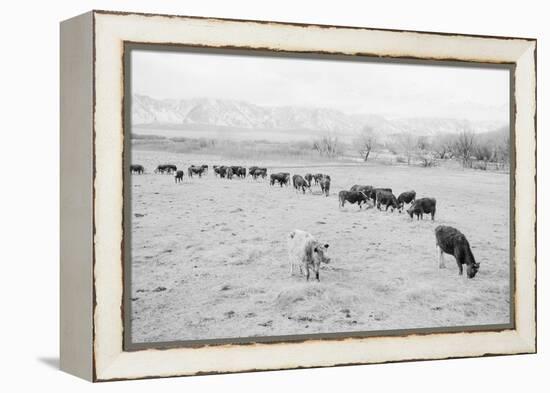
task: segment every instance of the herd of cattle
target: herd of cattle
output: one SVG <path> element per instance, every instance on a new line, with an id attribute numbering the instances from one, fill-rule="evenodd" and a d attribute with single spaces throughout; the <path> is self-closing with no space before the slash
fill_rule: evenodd
<path id="1" fill-rule="evenodd" d="M 343 208 L 346 202 L 358 205 L 360 210 L 364 204 L 369 208 L 375 207 L 380 210 L 385 206 L 385 211 L 392 210 L 403 211 L 405 204 L 410 204 L 407 212 L 411 219 L 416 216 L 417 220 L 422 219 L 424 214 L 429 214 L 433 222 L 436 211 L 436 199 L 427 197 L 417 199 L 415 190 L 404 191 L 396 198 L 391 188 L 378 188 L 368 185 L 354 185 L 348 190 L 343 190 L 338 193 L 339 206 Z M 319 269 L 321 263 L 329 263 L 330 259 L 325 255 L 329 246 L 328 244 L 321 245 L 311 234 L 296 229 L 288 237 L 288 248 L 291 276 L 295 265 L 299 265 L 302 274 L 302 266 L 306 272 L 306 281 L 310 276 L 310 270 L 315 273 L 315 277 L 319 282 Z M 439 267 L 444 268 L 444 253 L 454 256 L 459 269 L 459 274 L 463 275 L 463 265 L 466 265 L 468 278 L 473 278 L 479 269 L 479 264 L 475 260 L 466 237 L 458 229 L 448 226 L 439 226 L 435 229 L 436 247 L 439 253 Z M 303 176 L 286 172 L 270 173 L 270 185 L 289 186 L 291 182 L 296 192 L 312 192 L 312 185 L 320 186 L 322 195 L 329 196 L 331 179 L 329 175 L 320 173 L 314 174 L 308 173 Z M 248 168 L 241 166 L 224 166 L 214 165 L 213 169 L 215 176 L 228 179 L 239 178 L 243 179 L 250 175 L 254 180 L 260 178 L 265 179 L 267 175 L 267 168 L 254 166 Z M 177 169 L 176 165 L 170 164 L 160 164 L 153 171 L 158 174 L 174 174 L 176 183 L 182 182 L 184 177 L 184 171 Z M 190 165 L 187 170 L 188 177 L 198 176 L 200 178 L 208 173 L 209 165 Z M 142 165 L 134 164 L 129 167 L 132 174 L 142 174 L 146 171 Z"/>

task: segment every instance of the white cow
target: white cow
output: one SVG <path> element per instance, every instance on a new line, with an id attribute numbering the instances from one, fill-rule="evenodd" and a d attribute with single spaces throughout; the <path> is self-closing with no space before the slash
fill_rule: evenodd
<path id="1" fill-rule="evenodd" d="M 315 277 L 319 282 L 319 268 L 321 263 L 329 263 L 331 259 L 326 256 L 329 245 L 319 243 L 310 233 L 297 229 L 288 234 L 288 252 L 290 268 L 291 277 L 294 271 L 294 266 L 298 265 L 300 269 L 300 273 L 303 274 L 302 265 L 306 271 L 306 280 L 309 280 L 311 270 L 315 273 Z"/>

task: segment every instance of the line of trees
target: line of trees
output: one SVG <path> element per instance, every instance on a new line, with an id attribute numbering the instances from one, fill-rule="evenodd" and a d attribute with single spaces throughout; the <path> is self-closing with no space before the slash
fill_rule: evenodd
<path id="1" fill-rule="evenodd" d="M 402 160 L 408 165 L 419 162 L 421 166 L 428 167 L 435 165 L 439 160 L 454 159 L 460 162 L 464 168 L 487 169 L 488 163 L 494 163 L 498 169 L 509 165 L 509 141 L 508 130 L 504 128 L 491 133 L 475 134 L 472 130 L 465 128 L 456 134 L 442 134 L 432 138 L 424 136 L 416 136 L 406 132 L 393 135 L 390 139 L 383 142 L 372 127 L 365 126 L 354 141 L 354 145 L 363 161 L 367 161 L 373 151 L 386 149 L 396 155 L 400 155 Z"/>

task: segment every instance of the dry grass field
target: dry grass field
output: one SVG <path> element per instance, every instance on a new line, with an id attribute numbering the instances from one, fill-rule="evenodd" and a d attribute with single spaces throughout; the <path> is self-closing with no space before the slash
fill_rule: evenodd
<path id="1" fill-rule="evenodd" d="M 374 165 L 343 165 L 300 162 L 217 160 L 215 156 L 133 150 L 132 163 L 145 165 L 146 174 L 131 176 L 132 251 L 131 274 L 132 334 L 133 342 L 146 342 L 399 329 L 509 323 L 509 176 L 500 173 L 456 169 Z M 154 174 L 153 170 L 159 163 L 173 163 L 184 169 L 191 164 L 267 165 L 269 173 L 281 171 L 300 174 L 320 172 L 332 175 L 331 196 L 321 196 L 319 188 L 313 186 L 313 193 L 297 194 L 292 187 L 271 187 L 268 180 L 219 179 L 211 169 L 206 177 L 189 179 L 186 172 L 183 183 L 175 184 L 173 176 Z M 427 217 L 422 221 L 412 220 L 404 213 L 359 209 L 355 204 L 339 209 L 337 193 L 356 184 L 365 184 L 393 188 L 395 194 L 411 189 L 417 190 L 417 198 L 427 196 L 437 198 L 437 212 L 434 223 Z M 329 243 L 330 264 L 322 267 L 319 283 L 296 274 L 290 278 L 286 246 L 287 234 L 296 228 L 311 232 L 319 241 Z M 455 226 L 465 234 L 481 267 L 475 279 L 460 277 L 453 256 L 446 256 L 446 268 L 440 270 L 437 263 L 434 230 L 440 224 Z"/>

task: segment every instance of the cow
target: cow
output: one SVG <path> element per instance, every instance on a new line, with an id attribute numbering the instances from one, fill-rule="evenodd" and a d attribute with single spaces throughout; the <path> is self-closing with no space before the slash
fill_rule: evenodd
<path id="1" fill-rule="evenodd" d="M 307 173 L 304 177 L 304 178 L 310 185 L 312 184 L 313 176 L 311 173 Z"/>
<path id="2" fill-rule="evenodd" d="M 306 281 L 309 281 L 311 271 L 315 273 L 315 279 L 320 282 L 319 271 L 321 263 L 329 264 L 331 259 L 326 256 L 329 246 L 328 244 L 322 244 L 315 239 L 310 233 L 296 229 L 288 235 L 287 243 L 290 269 L 290 275 L 293 275 L 295 265 L 298 265 L 300 269 L 300 273 L 303 274 L 302 267 L 306 270 Z"/>
<path id="3" fill-rule="evenodd" d="M 239 167 L 236 173 L 238 177 L 242 178 L 246 178 L 247 174 L 247 169 L 244 167 Z"/>
<path id="4" fill-rule="evenodd" d="M 184 173 L 184 171 L 182 170 L 178 170 L 176 173 L 175 177 L 175 181 L 176 183 L 181 182 L 183 181 Z"/>
<path id="5" fill-rule="evenodd" d="M 320 184 L 321 190 L 323 194 L 327 197 L 329 196 L 330 186 L 331 181 L 330 176 L 324 176 L 321 181 Z"/>
<path id="6" fill-rule="evenodd" d="M 301 189 L 304 195 L 307 187 L 310 191 L 311 192 L 310 184 L 300 175 L 294 175 L 292 178 L 292 182 L 293 186 L 297 192 Z"/>
<path id="7" fill-rule="evenodd" d="M 221 178 L 225 178 L 227 176 L 228 168 L 227 166 L 222 166 L 218 168 L 218 173 Z"/>
<path id="8" fill-rule="evenodd" d="M 130 165 L 130 171 L 133 175 L 133 173 L 142 174 L 144 173 L 144 168 L 142 165 L 136 164 L 132 164 L 134 165 Z"/>
<path id="9" fill-rule="evenodd" d="M 358 184 L 354 185 L 350 188 L 350 191 L 355 191 L 364 192 L 369 198 L 371 197 L 371 193 L 373 190 L 373 186 L 369 185 L 356 185 Z"/>
<path id="10" fill-rule="evenodd" d="M 251 174 L 255 180 L 259 177 L 265 178 L 267 175 L 267 169 L 265 168 L 257 168 L 253 170 L 254 171 L 249 170 L 249 174 Z"/>
<path id="11" fill-rule="evenodd" d="M 163 174 L 165 173 L 170 174 L 174 172 L 176 172 L 177 168 L 176 165 L 170 164 L 161 164 L 159 165 L 158 165 L 154 172 Z"/>
<path id="12" fill-rule="evenodd" d="M 323 175 L 322 173 L 316 173 L 318 174 L 314 174 L 313 177 L 314 181 L 316 185 L 319 184 L 322 179 Z"/>
<path id="13" fill-rule="evenodd" d="M 386 212 L 390 206 L 392 208 L 392 212 L 394 211 L 393 210 L 398 208 L 398 204 L 397 199 L 394 195 L 393 193 L 385 191 L 377 191 L 376 196 L 376 205 L 379 210 L 381 210 L 381 206 L 384 205 L 386 206 Z"/>
<path id="14" fill-rule="evenodd" d="M 432 198 L 420 198 L 415 201 L 407 211 L 407 212 L 413 220 L 413 215 L 417 215 L 417 219 L 423 219 L 423 213 L 431 214 L 431 218 L 433 222 L 436 211 L 436 199 Z"/>
<path id="15" fill-rule="evenodd" d="M 260 168 L 256 167 L 258 166 L 252 166 L 248 168 L 248 175 L 253 176 L 255 171 Z"/>
<path id="16" fill-rule="evenodd" d="M 188 175 L 191 179 L 192 178 L 194 174 L 198 175 L 200 179 L 205 171 L 205 168 L 202 166 L 198 167 L 200 166 L 190 165 L 192 166 L 188 167 Z"/>
<path id="17" fill-rule="evenodd" d="M 209 166 L 205 164 L 204 164 L 202 165 L 201 166 L 202 170 L 203 168 L 203 173 L 206 174 L 208 173 Z"/>
<path id="18" fill-rule="evenodd" d="M 370 194 L 367 194 L 372 201 L 376 204 L 376 196 L 379 191 L 383 191 L 391 193 L 393 193 L 391 188 L 373 188 L 370 192 Z"/>
<path id="19" fill-rule="evenodd" d="M 344 190 L 339 192 L 338 197 L 339 195 L 339 205 L 342 209 L 346 201 L 352 204 L 357 203 L 360 209 L 362 208 L 362 204 L 367 203 L 369 199 L 367 195 L 363 192 L 355 191 L 346 191 Z"/>
<path id="20" fill-rule="evenodd" d="M 220 166 L 216 165 L 213 166 L 214 174 L 216 176 L 220 176 Z"/>
<path id="21" fill-rule="evenodd" d="M 230 180 L 232 179 L 235 173 L 233 169 L 233 167 L 229 166 L 231 167 L 227 167 L 226 178 Z"/>
<path id="22" fill-rule="evenodd" d="M 399 212 L 401 213 L 403 209 L 405 204 L 412 203 L 415 201 L 416 197 L 416 192 L 413 190 L 409 191 L 407 191 L 400 194 L 397 199 L 398 207 Z"/>
<path id="23" fill-rule="evenodd" d="M 476 262 L 468 241 L 464 235 L 460 231 L 453 227 L 447 226 L 439 226 L 435 228 L 436 244 L 436 249 L 439 254 L 439 268 L 444 268 L 444 253 L 449 254 L 454 256 L 459 269 L 459 275 L 463 275 L 463 265 L 466 265 L 467 269 L 467 275 L 469 279 L 474 278 L 478 271 L 480 266 L 480 264 Z"/>
<path id="24" fill-rule="evenodd" d="M 272 185 L 273 186 L 277 181 L 281 187 L 284 185 L 286 185 L 288 182 L 288 178 L 287 173 L 276 173 L 270 175 L 270 185 Z"/>

